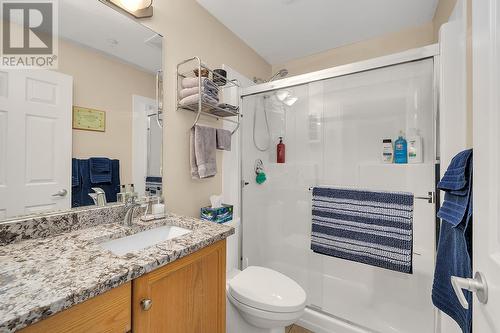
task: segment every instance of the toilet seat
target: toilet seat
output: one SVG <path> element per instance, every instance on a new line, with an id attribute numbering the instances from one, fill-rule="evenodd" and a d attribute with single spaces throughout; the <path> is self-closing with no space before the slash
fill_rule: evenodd
<path id="1" fill-rule="evenodd" d="M 267 268 L 255 266 L 252 266 L 247 268 L 228 282 L 228 295 L 239 303 L 254 309 L 275 313 L 295 313 L 303 310 L 306 303 L 306 293 L 295 281 L 280 273 Z"/>

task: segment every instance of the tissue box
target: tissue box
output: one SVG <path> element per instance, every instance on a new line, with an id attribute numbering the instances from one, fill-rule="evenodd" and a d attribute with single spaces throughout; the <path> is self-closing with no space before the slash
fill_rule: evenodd
<path id="1" fill-rule="evenodd" d="M 233 216 L 233 205 L 227 205 L 223 204 L 223 207 L 217 208 L 205 207 L 201 208 L 201 212 L 200 217 L 201 219 L 213 222 L 220 223 L 224 223 L 232 220 Z"/>

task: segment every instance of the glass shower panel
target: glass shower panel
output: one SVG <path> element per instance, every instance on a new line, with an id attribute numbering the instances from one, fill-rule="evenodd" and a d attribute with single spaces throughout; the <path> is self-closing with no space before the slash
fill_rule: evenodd
<path id="1" fill-rule="evenodd" d="M 435 182 L 433 60 L 429 59 L 368 71 L 285 89 L 286 93 L 299 98 L 295 104 L 288 106 L 278 100 L 284 90 L 243 98 L 244 119 L 242 133 L 242 176 L 250 184 L 243 189 L 243 263 L 273 268 L 295 279 L 307 292 L 309 305 L 333 316 L 379 332 L 433 332 L 434 314 L 430 298 L 434 263 L 435 233 L 434 205 L 422 200 L 416 200 L 414 210 L 414 241 L 413 274 L 408 275 L 314 253 L 310 249 L 311 217 L 311 194 L 308 187 L 320 185 L 342 186 L 376 190 L 407 191 L 421 197 L 434 190 Z M 382 138 L 396 139 L 400 130 L 407 134 L 417 132 L 423 139 L 424 162 L 420 164 L 381 164 Z M 256 184 L 254 166 L 257 159 L 264 161 L 267 182 L 261 185 Z M 276 145 L 281 135 L 286 145 L 286 164 L 276 164 Z M 259 152 L 254 143 L 253 135 L 260 148 L 271 142 L 269 150 Z M 270 130 L 264 125 L 266 113 Z"/>

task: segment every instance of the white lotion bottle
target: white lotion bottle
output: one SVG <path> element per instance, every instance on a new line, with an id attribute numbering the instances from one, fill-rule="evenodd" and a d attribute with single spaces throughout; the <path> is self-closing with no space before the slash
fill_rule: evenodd
<path id="1" fill-rule="evenodd" d="M 422 138 L 419 134 L 418 130 L 414 128 L 413 127 L 410 131 L 411 135 L 407 138 L 408 148 L 408 163 L 410 164 L 414 164 L 423 163 L 423 145 Z"/>

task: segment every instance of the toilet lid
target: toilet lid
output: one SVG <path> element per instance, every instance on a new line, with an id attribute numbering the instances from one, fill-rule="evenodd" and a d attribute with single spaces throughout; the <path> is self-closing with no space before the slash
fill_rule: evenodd
<path id="1" fill-rule="evenodd" d="M 270 269 L 262 267 L 253 266 L 246 269 L 229 281 L 229 292 L 233 298 L 246 305 L 259 309 L 267 311 L 284 313 L 300 311 L 304 308 L 306 300 L 306 293 L 297 283 L 288 277 L 280 273 Z"/>

